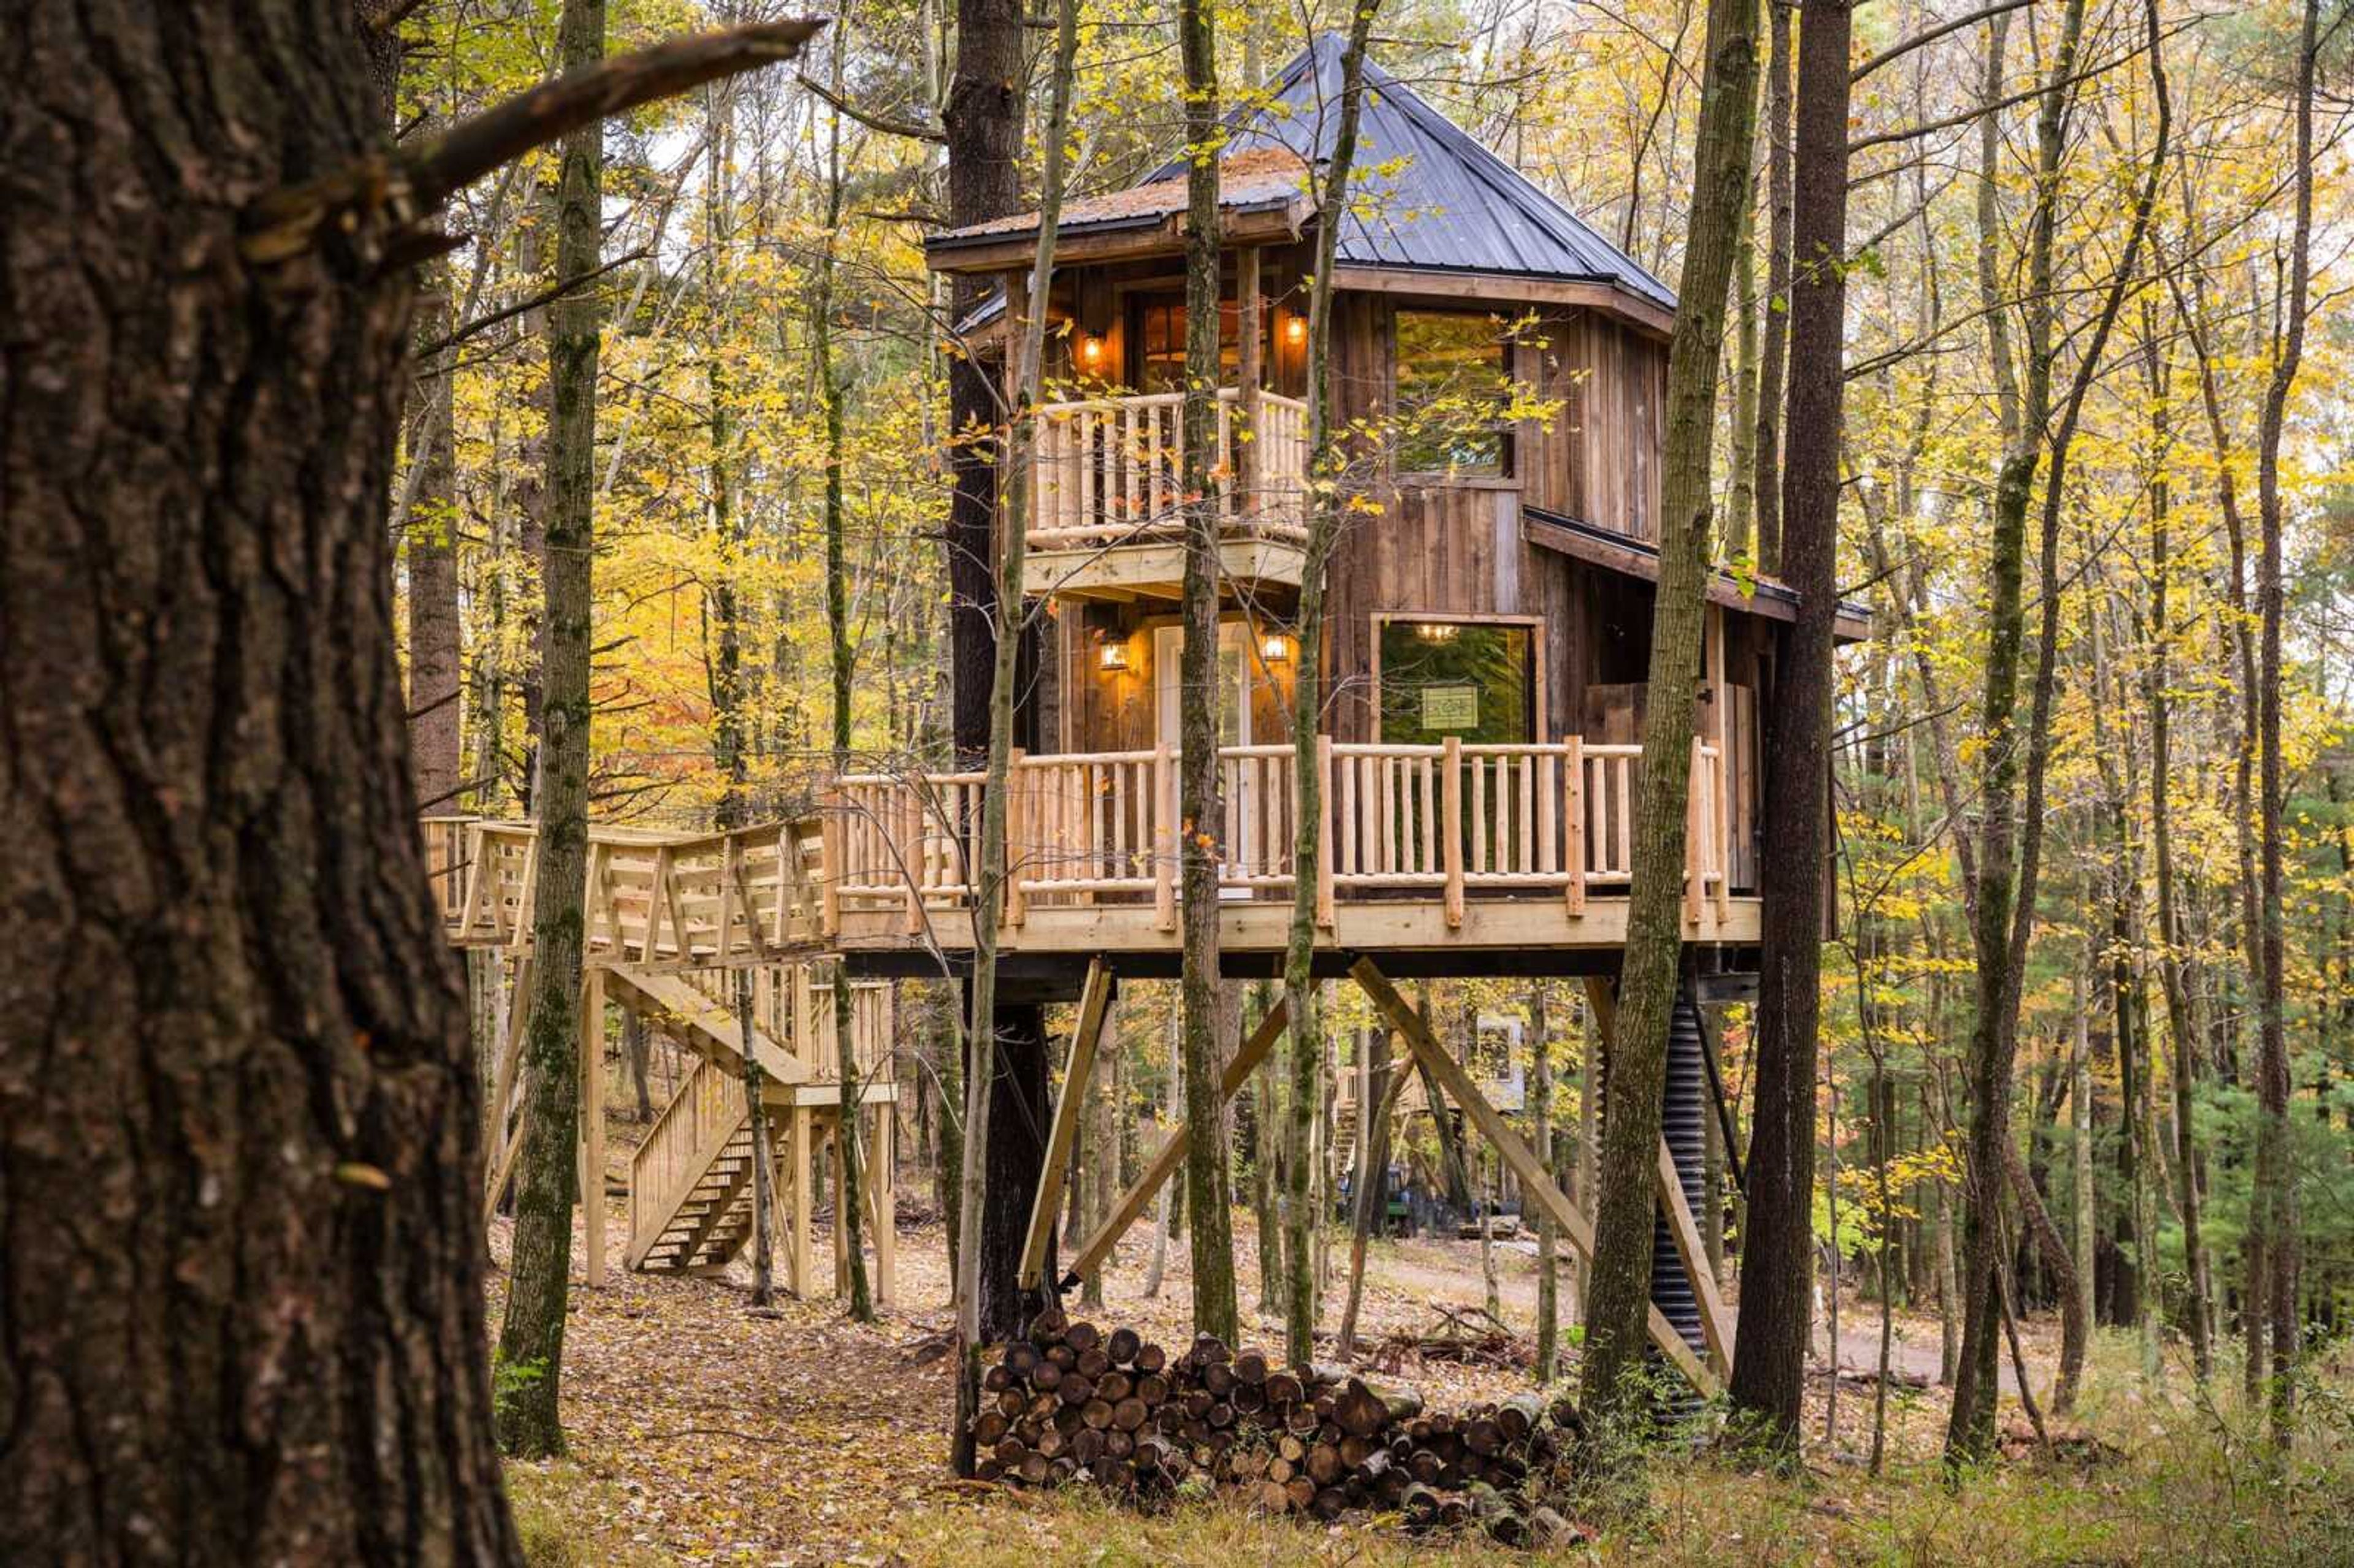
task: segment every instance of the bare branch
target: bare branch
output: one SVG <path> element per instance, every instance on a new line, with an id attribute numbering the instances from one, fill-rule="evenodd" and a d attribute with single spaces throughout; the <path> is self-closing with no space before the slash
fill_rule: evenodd
<path id="1" fill-rule="evenodd" d="M 1854 68 L 1850 73 L 1850 84 L 1858 83 L 1875 71 L 1906 54 L 1950 34 L 1998 16 L 2035 4 L 2037 0 L 2000 0 L 1995 4 L 1946 22 L 1941 23 L 1892 45 Z"/>
<path id="2" fill-rule="evenodd" d="M 800 84 L 840 113 L 875 131 L 944 145 L 947 140 L 945 132 L 940 128 L 865 109 L 855 104 L 803 71 L 799 76 Z"/>
<path id="3" fill-rule="evenodd" d="M 373 248 L 376 261 L 397 250 L 381 228 L 389 217 L 395 237 L 463 185 L 577 128 L 741 72 L 797 58 L 803 44 L 825 24 L 820 19 L 796 19 L 751 25 L 674 39 L 568 73 L 460 122 L 420 153 L 376 154 L 314 180 L 271 193 L 252 205 L 240 248 L 248 260 L 264 265 L 292 260 L 338 232 Z"/>

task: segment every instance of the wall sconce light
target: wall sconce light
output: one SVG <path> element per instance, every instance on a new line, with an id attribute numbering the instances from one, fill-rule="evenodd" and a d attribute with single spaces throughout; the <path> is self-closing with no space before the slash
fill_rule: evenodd
<path id="1" fill-rule="evenodd" d="M 1125 641 L 1106 641 L 1098 647 L 1098 666 L 1101 671 L 1113 673 L 1126 672 L 1130 666 Z"/>
<path id="2" fill-rule="evenodd" d="M 1284 329 L 1285 342 L 1294 347 L 1303 344 L 1307 336 L 1308 323 L 1306 317 L 1292 313 L 1286 318 Z"/>
<path id="3" fill-rule="evenodd" d="M 1261 652 L 1264 662 L 1269 665 L 1284 663 L 1289 661 L 1291 651 L 1288 638 L 1281 633 L 1269 633 L 1263 639 Z"/>
<path id="4" fill-rule="evenodd" d="M 1101 336 L 1090 334 L 1082 334 L 1079 343 L 1079 354 L 1082 364 L 1091 370 L 1098 366 L 1104 356 L 1104 341 Z"/>

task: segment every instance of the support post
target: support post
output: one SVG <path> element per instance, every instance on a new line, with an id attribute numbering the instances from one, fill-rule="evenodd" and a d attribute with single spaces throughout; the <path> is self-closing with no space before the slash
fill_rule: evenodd
<path id="1" fill-rule="evenodd" d="M 798 1103 L 790 1107 L 791 1213 L 792 1234 L 789 1249 L 789 1287 L 799 1299 L 810 1300 L 813 1287 L 813 1262 L 811 1233 L 812 1206 L 811 1188 L 813 1160 L 813 1114 L 811 1107 Z"/>
<path id="2" fill-rule="evenodd" d="M 1564 889 L 1567 912 L 1572 919 L 1583 916 L 1585 903 L 1586 842 L 1585 769 L 1582 734 L 1571 734 L 1564 739 L 1564 863 L 1567 877 Z"/>
<path id="3" fill-rule="evenodd" d="M 603 968 L 592 966 L 585 971 L 580 1033 L 580 1164 L 579 1202 L 583 1211 L 586 1255 L 586 1282 L 592 1288 L 603 1288 L 607 1276 L 605 1169 L 607 1152 L 605 1118 L 605 977 Z"/>
<path id="4" fill-rule="evenodd" d="M 1440 824 L 1441 857 L 1444 873 L 1444 914 L 1448 929 L 1459 928 L 1464 916 L 1464 885 L 1461 741 L 1458 736 L 1447 735 L 1443 741 Z"/>
<path id="5" fill-rule="evenodd" d="M 1090 962 L 1084 983 L 1076 1025 L 1044 1156 L 1038 1187 L 1034 1194 L 1018 1273 L 1018 1286 L 1025 1292 L 1036 1289 L 1043 1274 L 1045 1255 L 1068 1176 L 1069 1160 L 1076 1147 L 1077 1128 L 1085 1111 L 1087 1087 L 1091 1075 L 1110 996 L 1111 972 L 1099 957 Z"/>

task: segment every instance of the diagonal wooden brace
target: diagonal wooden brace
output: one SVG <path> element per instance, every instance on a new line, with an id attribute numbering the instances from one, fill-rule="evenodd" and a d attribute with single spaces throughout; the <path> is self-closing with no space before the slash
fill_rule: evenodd
<path id="1" fill-rule="evenodd" d="M 1150 1205 L 1153 1198 L 1185 1158 L 1189 1146 L 1189 1126 L 1181 1121 L 1138 1181 L 1122 1197 L 1111 1214 L 1074 1256 L 1062 1281 L 1065 1289 L 1072 1287 L 1088 1269 L 1096 1266 Z M 1232 1099 L 1263 1060 L 1286 1027 L 1288 1003 L 1280 997 L 1248 1036 L 1225 1071 L 1219 1086 L 1220 1107 Z"/>
<path id="2" fill-rule="evenodd" d="M 1046 1249 L 1067 1180 L 1068 1171 L 1110 995 L 1112 974 L 1099 958 L 1090 962 L 1083 986 L 1077 1023 L 1044 1158 L 1018 1273 L 1018 1284 L 1023 1291 L 1034 1290 L 1040 1283 Z"/>
<path id="3" fill-rule="evenodd" d="M 1426 1025 L 1369 959 L 1359 959 L 1349 971 L 1385 1021 L 1406 1041 L 1410 1050 L 1498 1150 L 1521 1182 L 1524 1193 L 1533 1195 L 1582 1258 L 1592 1259 L 1595 1235 L 1590 1222 L 1555 1184 L 1547 1170 L 1493 1107 L 1467 1072 L 1435 1041 Z M 1647 1308 L 1649 1337 L 1665 1357 L 1705 1396 L 1713 1396 L 1723 1386 L 1654 1304 Z"/>

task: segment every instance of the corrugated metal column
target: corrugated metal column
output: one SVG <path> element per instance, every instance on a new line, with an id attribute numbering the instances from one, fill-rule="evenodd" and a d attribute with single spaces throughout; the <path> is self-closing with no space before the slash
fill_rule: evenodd
<path id="1" fill-rule="evenodd" d="M 1662 1130 L 1690 1210 L 1703 1225 L 1711 1223 L 1704 1205 L 1704 1117 L 1707 1113 L 1706 1039 L 1690 975 L 1681 980 L 1669 1033 L 1662 1109 Z M 1699 1303 L 1668 1221 L 1662 1213 L 1655 1217 L 1651 1295 L 1653 1302 L 1698 1355 L 1707 1357 Z"/>

